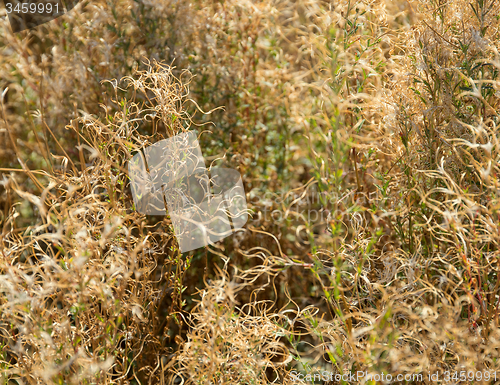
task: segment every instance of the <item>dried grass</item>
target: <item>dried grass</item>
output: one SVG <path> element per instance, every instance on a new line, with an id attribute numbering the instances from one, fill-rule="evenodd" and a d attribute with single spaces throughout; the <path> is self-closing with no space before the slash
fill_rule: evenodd
<path id="1" fill-rule="evenodd" d="M 6 145 L 1 151 L 0 222 L 2 229 L 0 268 L 0 370 L 4 384 L 181 384 L 293 384 L 292 371 L 311 374 L 322 372 L 424 373 L 423 383 L 430 383 L 427 374 L 448 370 L 497 371 L 499 364 L 499 158 L 498 115 L 499 87 L 498 4 L 492 0 L 437 2 L 342 1 L 332 4 L 314 0 L 293 2 L 149 2 L 100 0 L 80 3 L 73 12 L 35 30 L 13 35 L 3 20 L 0 64 L 3 86 L 0 138 Z M 179 253 L 169 217 L 148 217 L 134 211 L 126 163 L 142 147 L 196 127 L 204 153 L 211 165 L 228 164 L 242 173 L 252 218 L 244 230 L 216 245 L 185 254 Z M 315 210 L 325 215 L 322 223 L 309 215 Z"/>

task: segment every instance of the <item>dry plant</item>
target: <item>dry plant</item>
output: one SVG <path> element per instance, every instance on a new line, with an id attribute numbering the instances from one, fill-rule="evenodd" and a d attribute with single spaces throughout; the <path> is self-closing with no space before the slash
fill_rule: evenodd
<path id="1" fill-rule="evenodd" d="M 16 227 L 16 219 L 19 215 L 18 204 L 13 205 L 3 225 L 2 272 L 2 335 L 4 378 L 22 383 L 102 383 L 130 381 L 134 379 L 139 383 L 159 377 L 158 364 L 167 357 L 176 336 L 166 331 L 181 327 L 179 312 L 182 308 L 182 278 L 190 263 L 190 258 L 182 258 L 173 239 L 171 224 L 165 221 L 150 223 L 133 209 L 125 166 L 133 151 L 148 143 L 148 138 L 137 132 L 142 122 L 153 118 L 156 109 L 163 125 L 173 132 L 181 130 L 190 121 L 183 108 L 187 85 L 175 80 L 170 69 L 156 67 L 157 72 L 140 74 L 136 80 L 124 83 L 149 99 L 149 92 L 156 93 L 150 106 L 132 101 L 123 102 L 123 112 L 107 117 L 106 124 L 87 114 L 66 127 L 80 137 L 79 156 L 81 167 L 77 167 L 68 156 L 56 157 L 62 167 L 51 174 L 22 169 L 42 191 L 38 196 L 22 190 L 14 177 L 7 179 L 3 187 L 34 205 L 37 223 L 26 228 Z M 9 131 L 13 144 L 15 136 Z M 116 85 L 116 96 L 120 91 Z"/>
<path id="2" fill-rule="evenodd" d="M 376 374 L 423 374 L 420 383 L 431 383 L 427 374 L 439 371 L 497 371 L 499 351 L 499 160 L 498 115 L 500 58 L 498 4 L 494 0 L 408 1 L 381 0 L 225 2 L 100 0 L 81 2 L 71 13 L 31 31 L 15 35 L 2 21 L 0 68 L 3 84 L 0 136 L 8 146 L 0 151 L 2 177 L 0 199 L 2 233 L 1 286 L 1 370 L 4 383 L 256 384 L 297 383 L 291 372 L 313 376 L 325 370 L 337 374 L 360 371 Z M 202 148 L 211 165 L 227 163 L 242 173 L 252 218 L 245 229 L 214 246 L 183 254 L 179 252 L 169 217 L 147 217 L 134 211 L 126 163 L 139 149 L 194 127 L 199 127 Z M 490 383 L 476 377 L 465 382 Z"/>

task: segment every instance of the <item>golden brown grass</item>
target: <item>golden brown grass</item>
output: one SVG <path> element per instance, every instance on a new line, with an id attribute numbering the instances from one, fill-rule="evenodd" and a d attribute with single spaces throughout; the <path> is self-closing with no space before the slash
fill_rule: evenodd
<path id="1" fill-rule="evenodd" d="M 3 20 L 0 62 L 3 89 L 0 129 L 1 158 L 0 215 L 2 234 L 0 266 L 0 370 L 4 384 L 181 384 L 295 384 L 290 371 L 313 374 L 325 370 L 342 374 L 362 370 L 375 374 L 424 373 L 423 382 L 430 383 L 427 375 L 439 371 L 497 371 L 499 364 L 499 153 L 498 119 L 500 58 L 498 4 L 492 0 L 414 1 L 309 1 L 149 2 L 97 0 L 81 2 L 71 13 L 35 30 L 13 35 Z M 229 164 L 242 174 L 252 216 L 244 230 L 213 246 L 183 254 L 179 253 L 169 217 L 149 217 L 135 212 L 127 174 L 127 160 L 144 146 L 196 127 L 205 156 L 212 165 Z M 323 222 L 310 215 L 312 211 L 323 215 Z"/>

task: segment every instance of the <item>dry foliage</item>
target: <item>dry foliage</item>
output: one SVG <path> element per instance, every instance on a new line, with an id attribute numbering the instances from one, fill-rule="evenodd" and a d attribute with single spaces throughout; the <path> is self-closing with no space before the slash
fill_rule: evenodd
<path id="1" fill-rule="evenodd" d="M 499 6 L 495 0 L 405 1 L 366 0 L 316 1 L 188 1 L 99 0 L 82 2 L 70 13 L 30 31 L 12 35 L 5 16 L 1 24 L 1 141 L 0 224 L 2 228 L 0 267 L 0 372 L 4 384 L 288 384 L 313 382 L 294 379 L 290 372 L 314 375 L 322 372 L 423 373 L 423 383 L 430 383 L 427 374 L 439 371 L 495 371 L 499 370 L 500 226 L 498 106 L 500 101 Z M 180 254 L 169 217 L 146 216 L 134 211 L 126 162 L 143 147 L 195 127 L 208 165 L 228 164 L 242 175 L 252 216 L 245 228 L 214 246 Z"/>

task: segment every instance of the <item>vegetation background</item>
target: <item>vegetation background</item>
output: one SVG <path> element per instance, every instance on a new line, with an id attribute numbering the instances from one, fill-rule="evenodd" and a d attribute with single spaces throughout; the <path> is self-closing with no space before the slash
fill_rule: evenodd
<path id="1" fill-rule="evenodd" d="M 70 13 L 37 28 L 13 35 L 4 10 L 0 24 L 0 77 L 1 81 L 0 158 L 0 375 L 3 384 L 293 384 L 310 382 L 292 378 L 290 371 L 313 375 L 325 370 L 341 374 L 360 370 L 375 374 L 434 373 L 438 371 L 499 371 L 499 320 L 500 286 L 499 103 L 500 99 L 499 4 L 496 0 L 341 0 L 334 2 L 314 0 L 213 1 L 207 0 L 82 0 Z M 169 217 L 149 217 L 134 211 L 126 163 L 138 149 L 189 129 L 197 129 L 205 158 L 213 165 L 227 165 L 241 172 L 252 217 L 242 231 L 213 246 L 182 254 L 178 249 Z M 473 376 L 469 383 L 492 383 L 491 378 Z"/>

